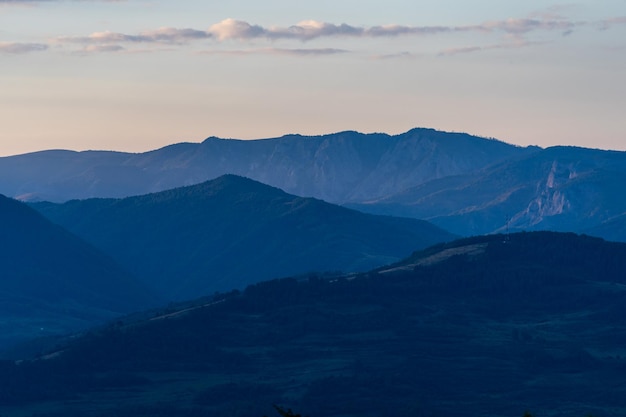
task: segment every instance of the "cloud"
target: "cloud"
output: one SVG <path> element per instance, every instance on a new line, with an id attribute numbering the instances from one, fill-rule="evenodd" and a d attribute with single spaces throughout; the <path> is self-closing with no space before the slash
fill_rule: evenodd
<path id="1" fill-rule="evenodd" d="M 232 19 L 226 19 L 211 26 L 208 32 L 220 40 L 233 39 L 248 39 L 262 36 L 266 33 L 266 29 L 257 25 L 252 25 L 246 22 Z"/>
<path id="2" fill-rule="evenodd" d="M 282 55 L 303 56 L 318 56 L 335 55 L 340 54 L 349 53 L 350 51 L 342 49 L 330 48 L 318 48 L 302 49 L 298 48 L 294 49 L 276 48 L 271 48 L 269 51 L 270 53 Z"/>
<path id="3" fill-rule="evenodd" d="M 394 53 L 379 55 L 372 56 L 371 59 L 378 60 L 399 59 L 409 59 L 416 58 L 416 55 L 410 52 L 406 51 L 401 51 L 403 52 Z"/>
<path id="4" fill-rule="evenodd" d="M 516 49 L 542 44 L 542 42 L 517 41 L 506 43 L 496 44 L 481 46 L 472 46 L 453 48 L 445 49 L 438 54 L 441 56 L 448 56 L 478 52 L 489 50 L 502 49 Z"/>
<path id="5" fill-rule="evenodd" d="M 193 40 L 210 38 L 212 35 L 204 31 L 192 29 L 180 29 L 168 27 L 164 27 L 155 30 L 142 32 L 136 35 L 131 35 L 120 33 L 107 31 L 101 32 L 96 32 L 84 37 L 62 37 L 56 38 L 56 42 L 65 43 L 98 44 L 141 43 L 166 43 L 181 44 Z"/>
<path id="6" fill-rule="evenodd" d="M 440 55 L 451 55 L 500 48 L 515 48 L 534 44 L 529 39 L 533 33 L 557 32 L 564 36 L 570 35 L 579 27 L 599 22 L 577 22 L 563 17 L 558 13 L 565 7 L 554 7 L 530 15 L 524 18 L 512 18 L 458 26 L 391 25 L 356 26 L 345 23 L 337 24 L 312 20 L 305 20 L 290 26 L 266 26 L 229 18 L 208 26 L 206 29 L 165 27 L 137 33 L 123 33 L 107 31 L 95 32 L 85 36 L 72 36 L 58 37 L 51 42 L 63 45 L 80 44 L 83 48 L 74 52 L 84 53 L 122 51 L 130 53 L 136 50 L 137 44 L 180 46 L 200 41 L 215 43 L 299 41 L 304 42 L 323 39 L 352 38 L 382 38 L 435 36 L 442 34 L 465 33 L 491 34 L 503 38 L 491 46 L 472 46 L 446 50 Z M 264 53 L 302 55 L 325 55 L 347 52 L 329 47 L 314 49 L 310 48 L 294 49 L 271 48 L 252 50 L 234 50 L 216 53 L 241 55 L 251 53 Z M 614 18 L 603 21 L 602 25 L 607 27 L 611 25 L 624 23 L 626 18 Z M 376 57 L 376 59 L 385 59 L 412 56 L 408 53 Z M 85 48 L 89 45 L 95 45 L 91 48 Z M 155 50 L 149 46 L 148 51 Z"/>
<path id="7" fill-rule="evenodd" d="M 492 32 L 497 31 L 514 35 L 520 35 L 539 30 L 546 31 L 558 31 L 571 33 L 576 27 L 585 24 L 584 22 L 574 22 L 566 20 L 555 20 L 526 18 L 511 18 L 506 20 L 494 21 L 489 21 L 474 27 L 469 27 L 469 30 L 473 28 L 479 31 L 483 31 Z"/>
<path id="8" fill-rule="evenodd" d="M 179 43 L 183 43 L 190 40 L 207 39 L 212 37 L 212 35 L 205 31 L 187 28 L 183 29 L 179 29 L 168 27 L 164 27 L 153 31 L 142 32 L 140 36 L 145 40 L 152 42 Z"/>
<path id="9" fill-rule="evenodd" d="M 442 26 L 412 26 L 390 25 L 385 25 L 383 26 L 375 26 L 367 29 L 364 33 L 364 35 L 374 37 L 387 37 L 407 35 L 431 35 L 456 31 L 463 30 L 463 28 Z"/>
<path id="10" fill-rule="evenodd" d="M 239 56 L 263 54 L 268 55 L 308 56 L 323 56 L 350 53 L 348 50 L 332 48 L 297 48 L 293 49 L 287 48 L 256 48 L 258 49 L 235 50 L 212 50 L 199 52 L 200 54 L 207 55 L 239 55 Z"/>
<path id="11" fill-rule="evenodd" d="M 74 53 L 79 54 L 89 54 L 96 53 L 117 52 L 121 52 L 127 49 L 120 45 L 110 44 L 112 45 L 88 45 Z"/>
<path id="12" fill-rule="evenodd" d="M 39 43 L 24 43 L 4 42 L 0 42 L 0 53 L 17 54 L 23 54 L 33 52 L 39 52 L 44 51 L 48 49 L 48 45 Z"/>
<path id="13" fill-rule="evenodd" d="M 230 40 L 249 40 L 263 38 L 271 40 L 286 39 L 292 39 L 306 41 L 324 37 L 388 37 L 406 35 L 422 35 L 448 32 L 455 29 L 441 26 L 408 26 L 392 25 L 365 27 L 352 26 L 344 23 L 336 24 L 311 20 L 306 20 L 287 27 L 272 27 L 268 28 L 229 18 L 211 26 L 208 31 L 217 39 L 221 41 Z"/>
<path id="14" fill-rule="evenodd" d="M 449 48 L 444 50 L 439 53 L 439 55 L 444 56 L 448 56 L 460 54 L 476 52 L 485 50 L 486 49 L 494 49 L 494 47 L 472 46 L 467 46 L 469 47 L 465 47 Z"/>
<path id="15" fill-rule="evenodd" d="M 58 37 L 57 42 L 91 44 L 150 43 L 184 44 L 192 41 L 213 39 L 219 42 L 236 40 L 245 41 L 264 39 L 273 41 L 281 39 L 307 41 L 319 38 L 346 37 L 362 37 L 367 38 L 433 35 L 454 32 L 498 32 L 519 36 L 536 30 L 553 31 L 558 30 L 569 34 L 579 23 L 563 20 L 552 20 L 528 18 L 485 22 L 479 25 L 459 26 L 419 26 L 385 25 L 364 27 L 307 20 L 288 27 L 266 27 L 230 18 L 212 25 L 206 30 L 187 28 L 182 29 L 169 27 L 163 27 L 155 30 L 141 32 L 137 34 L 127 34 L 107 31 L 103 32 L 95 32 L 85 37 Z"/>

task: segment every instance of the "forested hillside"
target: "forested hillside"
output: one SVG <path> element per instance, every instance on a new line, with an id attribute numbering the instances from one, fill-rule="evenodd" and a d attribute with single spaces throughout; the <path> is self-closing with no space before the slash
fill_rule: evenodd
<path id="1" fill-rule="evenodd" d="M 424 221 L 366 214 L 310 198 L 302 198 L 243 177 L 227 175 L 205 183 L 142 196 L 119 199 L 74 200 L 63 204 L 40 203 L 32 205 L 51 220 L 67 228 L 112 257 L 165 297 L 179 300 L 236 288 L 243 289 L 246 285 L 268 279 L 318 271 L 363 271 L 399 260 L 416 249 L 452 239 L 452 235 Z"/>
<path id="2" fill-rule="evenodd" d="M 41 417 L 166 415 L 189 416 L 274 416 L 273 403 L 313 416 L 445 416 L 490 415 L 520 417 L 525 409 L 539 416 L 578 416 L 619 417 L 626 412 L 626 388 L 623 384 L 626 300 L 626 245 L 572 234 L 526 233 L 473 238 L 432 247 L 392 266 L 361 275 L 339 276 L 314 275 L 255 284 L 240 292 L 233 292 L 178 305 L 146 315 L 128 317 L 60 345 L 39 360 L 3 364 L 0 413 L 11 415 L 36 415 Z"/>

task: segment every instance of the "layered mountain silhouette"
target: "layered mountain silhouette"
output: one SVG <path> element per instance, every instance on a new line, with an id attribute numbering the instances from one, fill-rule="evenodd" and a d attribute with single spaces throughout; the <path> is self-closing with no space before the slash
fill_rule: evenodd
<path id="1" fill-rule="evenodd" d="M 0 317 L 0 349 L 9 344 L 35 336 L 70 332 L 108 320 L 115 316 L 145 308 L 158 302 L 158 298 L 135 278 L 107 256 L 74 235 L 52 223 L 27 205 L 0 195 Z"/>
<path id="2" fill-rule="evenodd" d="M 272 403 L 310 416 L 362 416 L 443 415 L 453 417 L 484 415 L 518 417 L 527 410 L 539 416 L 623 416 L 626 411 L 626 388 L 624 384 L 626 326 L 623 321 L 626 305 L 626 245 L 573 234 L 537 232 L 469 238 L 431 247 L 393 265 L 360 275 L 273 280 L 248 287 L 245 291 L 218 295 L 154 312 L 149 317 L 131 316 L 66 342 L 35 361 L 0 363 L 0 413 L 10 415 L 14 410 L 45 417 L 166 415 L 187 416 L 248 416 L 275 415 Z"/>
<path id="3" fill-rule="evenodd" d="M 414 129 L 401 135 L 371 134 L 347 132 L 311 137 L 292 135 L 279 138 L 248 141 L 212 138 L 197 144 L 183 143 L 144 153 L 50 151 L 0 158 L 0 192 L 22 200 L 62 202 L 71 199 L 97 197 L 122 197 L 145 194 L 199 183 L 227 174 L 241 175 L 301 196 L 312 197 L 373 213 L 426 219 L 456 234 L 473 235 L 510 230 L 546 230 L 584 232 L 626 241 L 626 232 L 616 232 L 612 225 L 626 212 L 626 203 L 621 196 L 626 173 L 626 153 L 569 147 L 525 148 L 465 134 L 440 132 L 428 129 Z"/>
<path id="4" fill-rule="evenodd" d="M 500 142 L 459 133 L 448 133 L 427 129 L 415 129 L 400 135 L 370 134 L 343 132 L 329 135 L 309 137 L 294 135 L 262 140 L 231 140 L 212 137 L 199 144 L 183 143 L 144 153 L 47 151 L 10 157 L 0 158 L 0 192 L 13 197 L 31 201 L 40 200 L 57 202 L 95 197 L 124 197 L 150 193 L 199 183 L 227 174 L 234 174 L 250 178 L 300 196 L 319 198 L 334 203 L 356 202 L 393 194 L 429 180 L 454 175 L 465 174 L 498 162 L 533 152 L 535 148 L 522 148 Z"/>
<path id="5" fill-rule="evenodd" d="M 317 271 L 362 271 L 399 260 L 416 249 L 451 239 L 452 235 L 424 221 L 366 214 L 313 199 L 297 197 L 280 190 L 243 177 L 226 175 L 217 179 L 197 185 L 146 195 L 121 199 L 100 199 L 74 200 L 63 204 L 39 203 L 32 205 L 52 221 L 61 225 L 91 243 L 168 297 L 182 299 L 223 290 L 242 288 L 248 284 L 268 279 Z"/>

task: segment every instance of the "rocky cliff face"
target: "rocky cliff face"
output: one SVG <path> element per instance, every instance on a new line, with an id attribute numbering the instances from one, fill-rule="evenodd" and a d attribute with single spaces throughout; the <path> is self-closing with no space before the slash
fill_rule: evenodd
<path id="1" fill-rule="evenodd" d="M 468 176 L 450 177 L 432 181 L 378 201 L 356 207 L 373 212 L 416 217 L 429 220 L 442 227 L 459 234 L 467 235 L 520 230 L 551 230 L 584 232 L 626 213 L 626 196 L 620 191 L 626 183 L 626 153 L 563 147 L 547 148 L 531 155 L 490 167 Z M 623 241 L 626 235 L 617 238 Z M 609 235 L 605 225 L 605 235 Z"/>
<path id="2" fill-rule="evenodd" d="M 535 197 L 530 200 L 526 209 L 515 214 L 511 219 L 509 225 L 518 228 L 532 228 L 542 223 L 546 218 L 561 215 L 571 210 L 571 205 L 569 200 L 561 190 L 571 179 L 577 176 L 572 164 L 564 165 L 554 160 L 546 178 L 538 181 Z"/>

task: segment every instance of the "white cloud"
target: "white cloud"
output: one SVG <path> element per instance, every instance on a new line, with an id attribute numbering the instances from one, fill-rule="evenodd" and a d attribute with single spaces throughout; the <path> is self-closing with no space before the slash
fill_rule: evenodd
<path id="1" fill-rule="evenodd" d="M 367 27 L 353 26 L 345 23 L 339 24 L 309 20 L 303 21 L 289 27 L 266 27 L 230 18 L 212 25 L 206 30 L 188 28 L 182 29 L 166 27 L 134 34 L 127 34 L 111 32 L 95 32 L 85 37 L 59 37 L 59 41 L 83 43 L 153 42 L 170 43 L 182 43 L 202 39 L 214 39 L 218 41 L 266 39 L 270 40 L 289 39 L 307 41 L 319 38 L 346 37 L 369 37 L 367 38 L 432 35 L 453 32 L 500 32 L 506 34 L 520 35 L 535 31 L 555 31 L 570 32 L 583 23 L 564 20 L 526 18 L 484 22 L 478 25 L 456 26 L 419 26 L 385 25 Z"/>
<path id="2" fill-rule="evenodd" d="M 525 18 L 512 18 L 458 26 L 413 26 L 390 24 L 391 25 L 357 26 L 344 23 L 338 24 L 313 20 L 305 20 L 290 26 L 263 26 L 230 18 L 211 25 L 206 29 L 165 27 L 133 34 L 106 31 L 93 33 L 86 36 L 69 36 L 56 38 L 54 42 L 64 44 L 100 45 L 90 50 L 105 52 L 124 49 L 133 52 L 128 45 L 139 44 L 184 45 L 199 41 L 210 41 L 215 43 L 245 41 L 269 41 L 292 40 L 305 42 L 314 40 L 342 38 L 384 38 L 418 36 L 433 36 L 449 33 L 466 33 L 471 32 L 502 37 L 491 46 L 473 46 L 449 49 L 440 54 L 448 55 L 500 48 L 516 48 L 540 43 L 530 41 L 530 35 L 535 33 L 556 32 L 566 36 L 583 26 L 596 25 L 605 30 L 613 25 L 626 23 L 626 17 L 618 17 L 604 20 L 600 22 L 578 22 L 562 17 L 558 12 L 563 8 L 554 8 L 540 13 L 535 13 Z M 298 55 L 317 55 L 345 52 L 331 47 L 312 49 L 275 48 L 274 53 Z M 249 53 L 244 50 L 217 53 L 244 54 Z M 397 55 L 391 54 L 383 58 L 406 57 L 407 54 Z M 264 49 L 264 54 L 273 49 Z"/>
<path id="3" fill-rule="evenodd" d="M 252 25 L 246 22 L 232 19 L 229 18 L 211 26 L 208 32 L 220 40 L 235 39 L 248 39 L 262 36 L 266 30 L 260 26 L 256 25 Z"/>

